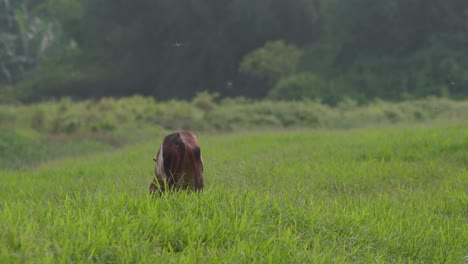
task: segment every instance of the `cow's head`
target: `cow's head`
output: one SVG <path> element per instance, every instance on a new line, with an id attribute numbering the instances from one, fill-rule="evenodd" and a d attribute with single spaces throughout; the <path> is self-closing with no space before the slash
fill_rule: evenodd
<path id="1" fill-rule="evenodd" d="M 150 188 L 149 187 L 150 194 L 153 194 L 157 192 L 158 190 L 158 189 L 155 183 L 151 183 Z"/>

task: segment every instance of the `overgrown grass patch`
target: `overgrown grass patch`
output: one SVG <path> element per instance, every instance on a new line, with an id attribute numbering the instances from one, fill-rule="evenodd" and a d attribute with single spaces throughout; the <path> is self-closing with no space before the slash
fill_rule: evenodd
<path id="1" fill-rule="evenodd" d="M 0 105 L 0 168 L 30 166 L 51 158 L 70 156 L 106 150 L 127 144 L 146 141 L 173 130 L 191 130 L 208 133 L 233 132 L 252 130 L 288 130 L 307 129 L 338 130 L 380 126 L 438 124 L 468 124 L 468 103 L 464 101 L 453 101 L 443 98 L 432 98 L 394 103 L 376 100 L 365 105 L 359 105 L 351 99 L 345 100 L 334 108 L 316 101 L 272 101 L 266 100 L 258 101 L 242 98 L 233 98 L 217 99 L 215 95 L 201 93 L 191 101 L 172 100 L 165 102 L 159 102 L 150 97 L 137 96 L 122 98 L 105 98 L 81 101 L 74 101 L 68 98 L 63 98 L 59 100 L 28 105 Z M 408 160 L 419 154 L 407 152 Z M 383 150 L 381 159 L 386 158 Z M 467 158 L 459 157 L 463 161 Z"/>
<path id="2" fill-rule="evenodd" d="M 64 98 L 55 102 L 38 103 L 30 105 L 0 106 L 0 127 L 30 129 L 43 133 L 75 135 L 85 132 L 113 132 L 130 127 L 135 129 L 156 126 L 167 130 L 186 129 L 202 131 L 236 131 L 240 129 L 265 128 L 319 128 L 323 129 L 350 128 L 356 128 L 364 126 L 398 124 L 417 124 L 442 121 L 467 122 L 468 103 L 464 101 L 454 101 L 443 98 L 432 98 L 394 103 L 376 100 L 365 105 L 359 105 L 351 99 L 345 100 L 336 107 L 331 107 L 316 101 L 257 101 L 241 98 L 227 98 L 219 101 L 212 95 L 202 93 L 191 102 L 174 100 L 163 102 L 159 102 L 150 97 L 136 96 L 116 99 L 112 98 L 104 98 L 97 100 L 74 101 Z"/>

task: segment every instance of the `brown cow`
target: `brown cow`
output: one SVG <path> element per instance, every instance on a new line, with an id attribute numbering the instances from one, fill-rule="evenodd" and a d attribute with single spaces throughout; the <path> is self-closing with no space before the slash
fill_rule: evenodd
<path id="1" fill-rule="evenodd" d="M 196 136 L 191 131 L 181 131 L 166 136 L 154 159 L 152 159 L 156 162 L 155 171 L 155 177 L 150 186 L 150 193 L 154 193 L 158 191 L 164 192 L 166 188 L 173 189 L 188 189 L 198 191 L 202 190 L 204 186 L 203 177 L 203 163 L 200 148 L 197 142 Z"/>

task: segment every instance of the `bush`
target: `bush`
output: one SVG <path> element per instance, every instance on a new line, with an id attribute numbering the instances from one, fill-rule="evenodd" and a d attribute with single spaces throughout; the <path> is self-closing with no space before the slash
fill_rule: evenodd
<path id="1" fill-rule="evenodd" d="M 113 98 L 105 98 L 98 100 L 89 100 L 77 102 L 65 98 L 57 102 L 51 102 L 29 105 L 0 105 L 0 124 L 3 129 L 19 128 L 32 130 L 42 134 L 63 134 L 68 137 L 73 135 L 116 132 L 128 130 L 133 131 L 148 128 L 157 127 L 169 130 L 182 130 L 227 131 L 241 129 L 270 128 L 346 128 L 380 124 L 425 122 L 436 120 L 455 120 L 464 121 L 468 120 L 468 104 L 465 100 L 459 102 L 435 97 L 418 100 L 413 100 L 397 103 L 376 100 L 366 105 L 359 105 L 354 99 L 346 99 L 342 101 L 335 107 L 309 100 L 295 101 L 272 101 L 268 100 L 258 101 L 242 98 L 226 98 L 217 103 L 210 96 L 204 95 L 191 102 L 174 100 L 166 102 L 155 102 L 153 98 L 138 96 L 117 99 Z"/>
<path id="2" fill-rule="evenodd" d="M 240 71 L 241 71 L 257 78 L 267 80 L 268 84 L 272 85 L 273 84 L 280 79 L 288 76 L 296 72 L 299 62 L 303 52 L 293 45 L 289 45 L 280 39 L 279 41 L 273 41 L 267 42 L 264 46 L 245 55 L 240 64 Z"/>
<path id="3" fill-rule="evenodd" d="M 299 73 L 286 78 L 280 80 L 272 89 L 267 96 L 271 99 L 280 100 L 293 100 L 316 99 L 325 99 L 329 100 L 332 96 L 330 88 L 324 80 L 317 76 L 313 74 L 309 73 Z"/>
<path id="4" fill-rule="evenodd" d="M 4 106 L 0 105 L 0 127 L 4 127 L 13 126 L 15 122 L 15 115 L 14 111 L 12 107 Z"/>
<path id="5" fill-rule="evenodd" d="M 23 81 L 18 83 L 15 87 L 15 97 L 20 99 L 22 101 L 28 102 L 60 97 L 67 94 L 69 95 L 79 95 L 82 89 L 84 82 L 87 77 L 84 73 L 78 70 L 72 64 L 64 64 L 60 62 L 52 60 L 48 60 L 41 63 L 34 72 L 30 73 L 30 76 Z M 63 87 L 69 87 L 66 89 Z"/>
<path id="6" fill-rule="evenodd" d="M 192 104 L 198 108 L 206 112 L 209 112 L 213 110 L 216 106 L 215 99 L 220 96 L 218 95 L 220 94 L 211 94 L 205 91 L 205 92 L 198 93 L 194 99 L 192 100 Z"/>
<path id="7" fill-rule="evenodd" d="M 207 114 L 205 120 L 209 127 L 224 130 L 230 130 L 251 128 L 260 127 L 273 127 L 277 128 L 294 127 L 321 127 L 325 125 L 328 118 L 333 118 L 334 112 L 327 106 L 312 101 L 296 102 L 259 101 L 257 102 L 250 102 L 231 104 L 227 104 L 220 106 L 217 110 Z"/>
<path id="8" fill-rule="evenodd" d="M 387 56 L 376 57 L 370 56 L 360 56 L 351 63 L 338 69 L 335 73 L 329 74 L 315 70 L 321 76 L 327 76 L 340 92 L 345 96 L 364 102 L 374 98 L 382 98 L 388 101 L 397 101 L 411 99 L 421 99 L 429 96 L 448 97 L 468 97 L 468 59 L 468 53 L 463 50 L 450 48 L 444 44 L 435 42 L 426 48 L 422 49 L 403 57 Z"/>

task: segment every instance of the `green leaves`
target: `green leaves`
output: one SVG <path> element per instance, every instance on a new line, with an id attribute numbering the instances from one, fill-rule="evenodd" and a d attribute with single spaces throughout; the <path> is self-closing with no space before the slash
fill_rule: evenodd
<path id="1" fill-rule="evenodd" d="M 240 68 L 241 71 L 257 78 L 266 80 L 269 85 L 273 85 L 282 78 L 287 77 L 293 73 L 295 73 L 297 69 L 299 61 L 302 55 L 302 51 L 293 45 L 287 44 L 281 40 L 268 42 L 264 46 L 253 51 L 244 56 L 243 60 L 241 61 Z"/>
<path id="2" fill-rule="evenodd" d="M 329 87 L 326 82 L 318 76 L 311 73 L 301 73 L 292 75 L 277 82 L 275 86 L 271 89 L 268 95 L 269 98 L 277 100 L 293 100 L 316 99 L 322 99 L 328 96 L 327 91 Z"/>
<path id="3" fill-rule="evenodd" d="M 11 83 L 15 83 L 24 78 L 24 76 L 29 70 L 34 69 L 38 62 L 51 54 L 53 50 L 60 50 L 61 41 L 60 28 L 55 19 L 42 10 L 40 5 L 35 4 L 31 4 L 27 1 L 19 0 L 10 5 L 8 1 L 4 1 L 0 2 L 0 7 L 5 10 L 5 20 L 0 21 L 0 29 L 4 29 L 0 36 L 0 85 L 2 81 Z"/>
<path id="4" fill-rule="evenodd" d="M 0 4 L 4 15 L 0 19 L 0 79 L 3 85 L 1 93 L 3 98 L 14 95 L 11 91 L 19 88 L 17 99 L 24 101 L 47 99 L 51 96 L 69 96 L 81 98 L 141 94 L 153 96 L 159 100 L 174 99 L 191 99 L 202 91 L 228 96 L 245 96 L 251 98 L 269 97 L 280 100 L 296 100 L 300 98 L 320 98 L 329 105 L 336 105 L 343 98 L 349 97 L 360 102 L 381 98 L 388 100 L 402 100 L 436 95 L 451 97 L 468 96 L 468 65 L 466 27 L 468 3 L 458 0 L 437 1 L 433 0 L 332 0 L 202 0 L 158 1 L 136 0 L 132 1 L 94 0 L 2 0 Z M 45 59 L 57 65 L 44 65 Z M 68 71 L 77 78 L 67 76 Z"/>

